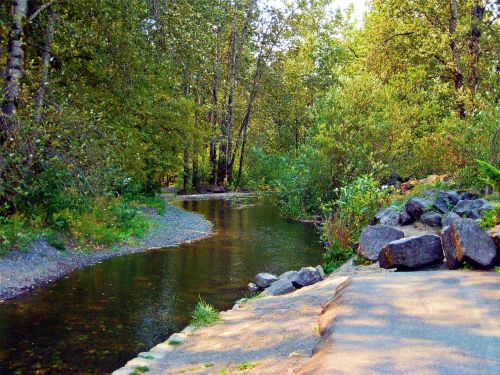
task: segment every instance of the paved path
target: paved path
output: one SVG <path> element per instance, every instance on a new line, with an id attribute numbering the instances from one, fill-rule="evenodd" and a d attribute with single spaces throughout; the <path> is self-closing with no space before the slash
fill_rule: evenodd
<path id="1" fill-rule="evenodd" d="M 297 373 L 304 374 L 500 374 L 500 273 L 445 271 L 433 272 L 394 273 L 363 275 L 351 278 L 321 317 L 321 327 L 325 336 L 316 353 Z"/>

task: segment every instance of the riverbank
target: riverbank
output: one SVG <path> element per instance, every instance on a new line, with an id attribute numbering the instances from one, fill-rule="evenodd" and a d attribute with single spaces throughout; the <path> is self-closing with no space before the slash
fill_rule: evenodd
<path id="1" fill-rule="evenodd" d="M 145 237 L 132 243 L 117 245 L 110 249 L 96 252 L 78 252 L 71 250 L 60 251 L 53 247 L 48 245 L 45 239 L 37 240 L 30 244 L 27 251 L 14 250 L 0 258 L 0 301 L 10 299 L 45 285 L 74 271 L 116 256 L 173 246 L 201 239 L 211 235 L 212 231 L 212 224 L 201 215 L 183 210 L 167 203 L 165 211 L 162 215 L 158 215 L 155 210 L 149 209 L 145 213 L 154 224 Z"/>

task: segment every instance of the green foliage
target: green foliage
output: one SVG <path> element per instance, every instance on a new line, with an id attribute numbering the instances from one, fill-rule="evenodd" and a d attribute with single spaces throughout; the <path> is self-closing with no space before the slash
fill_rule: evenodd
<path id="1" fill-rule="evenodd" d="M 64 240 L 61 238 L 60 238 L 52 233 L 47 238 L 47 244 L 55 248 L 60 251 L 64 251 L 66 248 L 66 246 Z"/>
<path id="2" fill-rule="evenodd" d="M 11 249 L 18 249 L 25 250 L 29 243 L 42 234 L 43 233 L 28 223 L 26 219 L 19 215 L 13 215 L 9 217 L 0 217 L 0 255 L 4 254 Z"/>
<path id="3" fill-rule="evenodd" d="M 323 264 L 322 266 L 325 272 L 326 273 L 330 273 L 339 267 L 344 263 L 352 256 L 353 256 L 353 252 L 351 248 L 347 248 L 343 247 L 337 239 L 334 239 L 332 243 L 328 246 L 323 256 Z"/>
<path id="4" fill-rule="evenodd" d="M 482 218 L 480 223 L 483 228 L 486 229 L 492 228 L 496 226 L 496 225 L 500 225 L 500 205 L 497 204 L 492 210 L 485 211 Z"/>
<path id="5" fill-rule="evenodd" d="M 237 365 L 235 369 L 237 370 L 235 371 L 243 371 L 247 370 L 252 369 L 258 366 L 258 363 L 256 362 L 247 361 L 249 362 L 244 362 Z"/>
<path id="6" fill-rule="evenodd" d="M 500 170 L 494 166 L 486 162 L 487 161 L 477 160 L 479 170 L 483 177 L 483 180 L 486 184 L 491 185 L 496 192 L 500 192 Z"/>
<path id="7" fill-rule="evenodd" d="M 358 238 L 364 226 L 368 224 L 373 218 L 377 211 L 387 203 L 391 189 L 381 189 L 378 184 L 372 177 L 364 175 L 358 178 L 338 190 L 338 198 L 331 203 L 323 206 L 327 218 L 323 230 L 322 236 L 324 241 L 328 244 L 326 252 L 324 256 L 324 266 L 325 272 L 330 272 L 339 266 L 353 255 L 351 246 Z"/>
<path id="8" fill-rule="evenodd" d="M 150 370 L 148 366 L 136 366 L 132 372 L 131 371 L 130 375 L 139 375 L 148 372 Z"/>
<path id="9" fill-rule="evenodd" d="M 195 308 L 192 314 L 192 319 L 191 324 L 196 327 L 200 327 L 207 326 L 217 323 L 221 320 L 219 313 L 215 308 L 200 298 L 200 299 Z"/>

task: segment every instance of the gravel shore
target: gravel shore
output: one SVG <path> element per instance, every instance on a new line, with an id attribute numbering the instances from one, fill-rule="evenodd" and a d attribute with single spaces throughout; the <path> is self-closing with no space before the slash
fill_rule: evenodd
<path id="1" fill-rule="evenodd" d="M 154 249 L 175 246 L 182 243 L 189 242 L 210 236 L 212 232 L 212 224 L 201 215 L 183 210 L 168 204 L 163 215 L 158 215 L 152 210 L 148 210 L 147 214 L 155 224 L 145 237 L 132 244 L 119 245 L 108 250 L 92 252 L 77 252 L 70 250 L 60 251 L 48 245 L 46 241 L 42 239 L 33 242 L 27 251 L 12 251 L 0 258 L 0 301 L 10 299 L 49 283 L 73 271 L 96 263 L 112 257 L 128 253 L 141 252 Z"/>

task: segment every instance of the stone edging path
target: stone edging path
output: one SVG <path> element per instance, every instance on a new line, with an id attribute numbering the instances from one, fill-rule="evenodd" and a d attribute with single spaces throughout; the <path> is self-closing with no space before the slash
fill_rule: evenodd
<path id="1" fill-rule="evenodd" d="M 69 250 L 60 251 L 48 245 L 45 240 L 38 240 L 29 245 L 29 251 L 12 251 L 0 258 L 0 301 L 10 299 L 47 284 L 75 270 L 86 267 L 112 257 L 130 253 L 134 253 L 178 245 L 207 237 L 212 234 L 212 224 L 201 215 L 181 209 L 167 203 L 164 215 L 159 215 L 153 210 L 147 210 L 147 214 L 153 222 L 153 226 L 144 238 L 131 244 L 117 245 L 113 249 L 91 252 L 77 252 Z"/>

